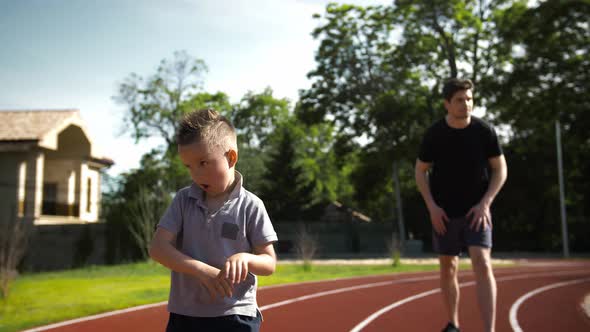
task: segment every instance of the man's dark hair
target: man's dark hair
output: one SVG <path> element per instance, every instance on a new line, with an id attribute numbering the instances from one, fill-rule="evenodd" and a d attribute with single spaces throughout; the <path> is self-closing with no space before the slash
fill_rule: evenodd
<path id="1" fill-rule="evenodd" d="M 448 101 L 450 101 L 455 93 L 458 91 L 471 89 L 473 93 L 474 85 L 472 81 L 468 79 L 451 78 L 446 80 L 443 87 L 442 92 L 443 97 Z"/>

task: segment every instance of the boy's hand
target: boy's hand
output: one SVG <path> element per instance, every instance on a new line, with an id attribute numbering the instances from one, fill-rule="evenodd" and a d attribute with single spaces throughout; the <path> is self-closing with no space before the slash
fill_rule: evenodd
<path id="1" fill-rule="evenodd" d="M 233 287 L 231 283 L 228 279 L 224 277 L 223 271 L 213 267 L 211 267 L 201 272 L 203 272 L 199 279 L 203 284 L 209 293 L 212 301 L 219 297 L 232 297 Z"/>
<path id="2" fill-rule="evenodd" d="M 228 280 L 232 285 L 238 283 L 245 281 L 247 277 L 249 270 L 249 263 L 251 254 L 247 253 L 238 253 L 233 255 L 228 258 L 222 271 L 224 274 L 224 278 Z"/>

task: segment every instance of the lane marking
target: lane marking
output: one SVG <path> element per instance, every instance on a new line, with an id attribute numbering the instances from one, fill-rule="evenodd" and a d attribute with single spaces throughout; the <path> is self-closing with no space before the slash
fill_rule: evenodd
<path id="1" fill-rule="evenodd" d="M 330 290 L 289 299 L 263 306 L 258 309 L 262 311 L 310 299 L 359 289 L 383 286 L 407 282 L 421 281 L 437 279 L 439 278 L 438 271 L 434 271 L 435 275 L 394 280 L 353 286 L 335 289 Z M 292 284 L 287 284 L 263 287 L 263 289 L 275 288 L 287 286 L 298 285 L 309 283 L 316 283 L 341 280 L 349 279 L 348 277 L 343 279 L 338 279 L 314 281 Z M 460 271 L 458 276 L 464 277 L 473 275 L 473 271 Z M 513 271 L 503 271 L 499 274 L 517 273 L 519 270 Z M 379 276 L 371 276 L 375 278 Z M 364 278 L 362 277 L 354 277 L 357 278 Z"/>
<path id="2" fill-rule="evenodd" d="M 367 284 L 360 285 L 316 293 L 287 300 L 267 305 L 259 308 L 260 312 L 261 311 L 317 297 L 358 289 L 376 287 L 384 285 L 408 282 L 421 281 L 438 278 L 438 276 L 424 276 L 422 277 L 417 277 Z M 104 313 L 75 319 L 65 321 L 48 325 L 32 328 L 20 332 L 38 332 L 83 322 L 136 311 L 147 309 L 154 307 L 167 305 L 167 301 L 133 307 Z M 260 289 L 264 289 L 284 287 L 304 284 L 323 283 L 333 281 L 352 280 L 356 279 L 386 277 L 390 275 L 387 274 L 383 275 L 378 275 L 358 277 L 342 278 L 327 280 L 312 281 L 297 283 L 267 286 Z M 430 273 L 432 272 L 412 272 L 409 274 L 417 274 Z M 464 275 L 470 274 L 470 271 L 465 271 Z M 391 274 L 392 277 L 397 274 Z"/>
<path id="3" fill-rule="evenodd" d="M 439 278 L 438 271 L 431 272 L 423 271 L 415 272 L 404 273 L 409 275 L 437 273 L 435 276 L 427 276 L 417 277 L 360 285 L 321 292 L 294 298 L 270 304 L 260 307 L 259 310 L 266 310 L 310 299 L 354 290 L 381 286 L 389 284 L 397 284 L 407 282 L 431 280 Z M 36 327 L 20 332 L 38 332 L 78 323 L 107 317 L 166 305 L 167 301 L 133 307 L 94 315 L 65 321 L 43 326 Z M 359 279 L 366 279 L 392 276 L 396 276 L 399 274 L 389 274 L 355 277 L 349 277 L 296 283 L 266 286 L 259 289 L 259 291 L 269 289 L 280 288 L 299 285 L 322 283 L 326 283 L 336 281 L 345 281 Z M 518 273 L 521 269 L 528 269 L 525 265 L 524 267 L 511 267 L 501 268 L 496 272 L 509 273 Z M 460 276 L 470 276 L 474 273 L 468 270 L 459 271 Z"/>
<path id="4" fill-rule="evenodd" d="M 411 278 L 394 280 L 372 283 L 368 284 L 364 284 L 341 288 L 306 295 L 270 304 L 260 307 L 260 311 L 266 310 L 306 300 L 335 294 L 362 289 L 385 286 L 389 285 L 422 281 L 430 280 L 434 280 L 439 278 L 438 274 L 437 276 L 428 276 Z"/>
<path id="5" fill-rule="evenodd" d="M 555 283 L 538 288 L 531 291 L 518 298 L 511 307 L 509 314 L 509 318 L 512 329 L 516 332 L 521 332 L 523 331 L 521 327 L 518 322 L 517 316 L 519 308 L 525 301 L 534 296 L 542 292 L 556 288 L 590 281 L 590 278 L 584 278 L 568 281 Z"/>
<path id="6" fill-rule="evenodd" d="M 163 302 L 155 303 L 151 304 L 138 306 L 130 308 L 119 310 L 109 312 L 70 320 L 62 322 L 39 327 L 34 328 L 22 331 L 20 332 L 34 332 L 43 331 L 60 327 L 64 326 L 97 319 L 127 313 L 135 311 L 147 309 L 167 304 L 167 300 Z"/>
<path id="7" fill-rule="evenodd" d="M 440 292 L 440 288 L 435 288 L 400 300 L 380 309 L 372 314 L 352 328 L 349 332 L 358 332 L 382 315 L 395 308 L 412 301 Z M 496 282 L 499 282 L 523 279 L 534 277 L 535 278 L 551 276 L 558 276 L 582 273 L 588 273 L 588 270 L 576 270 L 572 271 L 566 271 L 547 273 L 543 273 L 527 274 L 515 276 L 511 276 L 496 278 Z M 458 287 L 467 287 L 475 285 L 475 281 L 470 281 L 468 282 L 460 283 Z"/>

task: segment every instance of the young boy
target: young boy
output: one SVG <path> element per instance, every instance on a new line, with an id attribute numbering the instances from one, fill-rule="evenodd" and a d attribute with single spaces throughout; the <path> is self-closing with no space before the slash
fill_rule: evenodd
<path id="1" fill-rule="evenodd" d="M 193 182 L 191 186 L 180 190 L 160 221 L 150 247 L 151 258 L 172 270 L 171 275 L 171 287 L 168 305 L 170 315 L 166 331 L 258 331 L 262 319 L 256 303 L 257 275 L 270 275 L 275 271 L 276 258 L 272 243 L 278 239 L 262 201 L 242 187 L 242 176 L 234 169 L 238 159 L 236 131 L 228 120 L 213 110 L 207 109 L 188 114 L 180 124 L 177 134 L 178 151 L 183 164 L 188 168 Z"/>

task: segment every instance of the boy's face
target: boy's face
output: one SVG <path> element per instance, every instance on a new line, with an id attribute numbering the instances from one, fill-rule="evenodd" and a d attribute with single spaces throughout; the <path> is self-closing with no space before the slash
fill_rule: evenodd
<path id="1" fill-rule="evenodd" d="M 231 186 L 234 180 L 234 167 L 237 160 L 237 152 L 232 149 L 224 151 L 219 147 L 211 147 L 206 144 L 200 142 L 196 142 L 188 145 L 178 145 L 178 152 L 183 163 L 189 170 L 192 179 L 200 188 L 206 192 L 208 197 L 214 197 L 225 193 Z"/>

